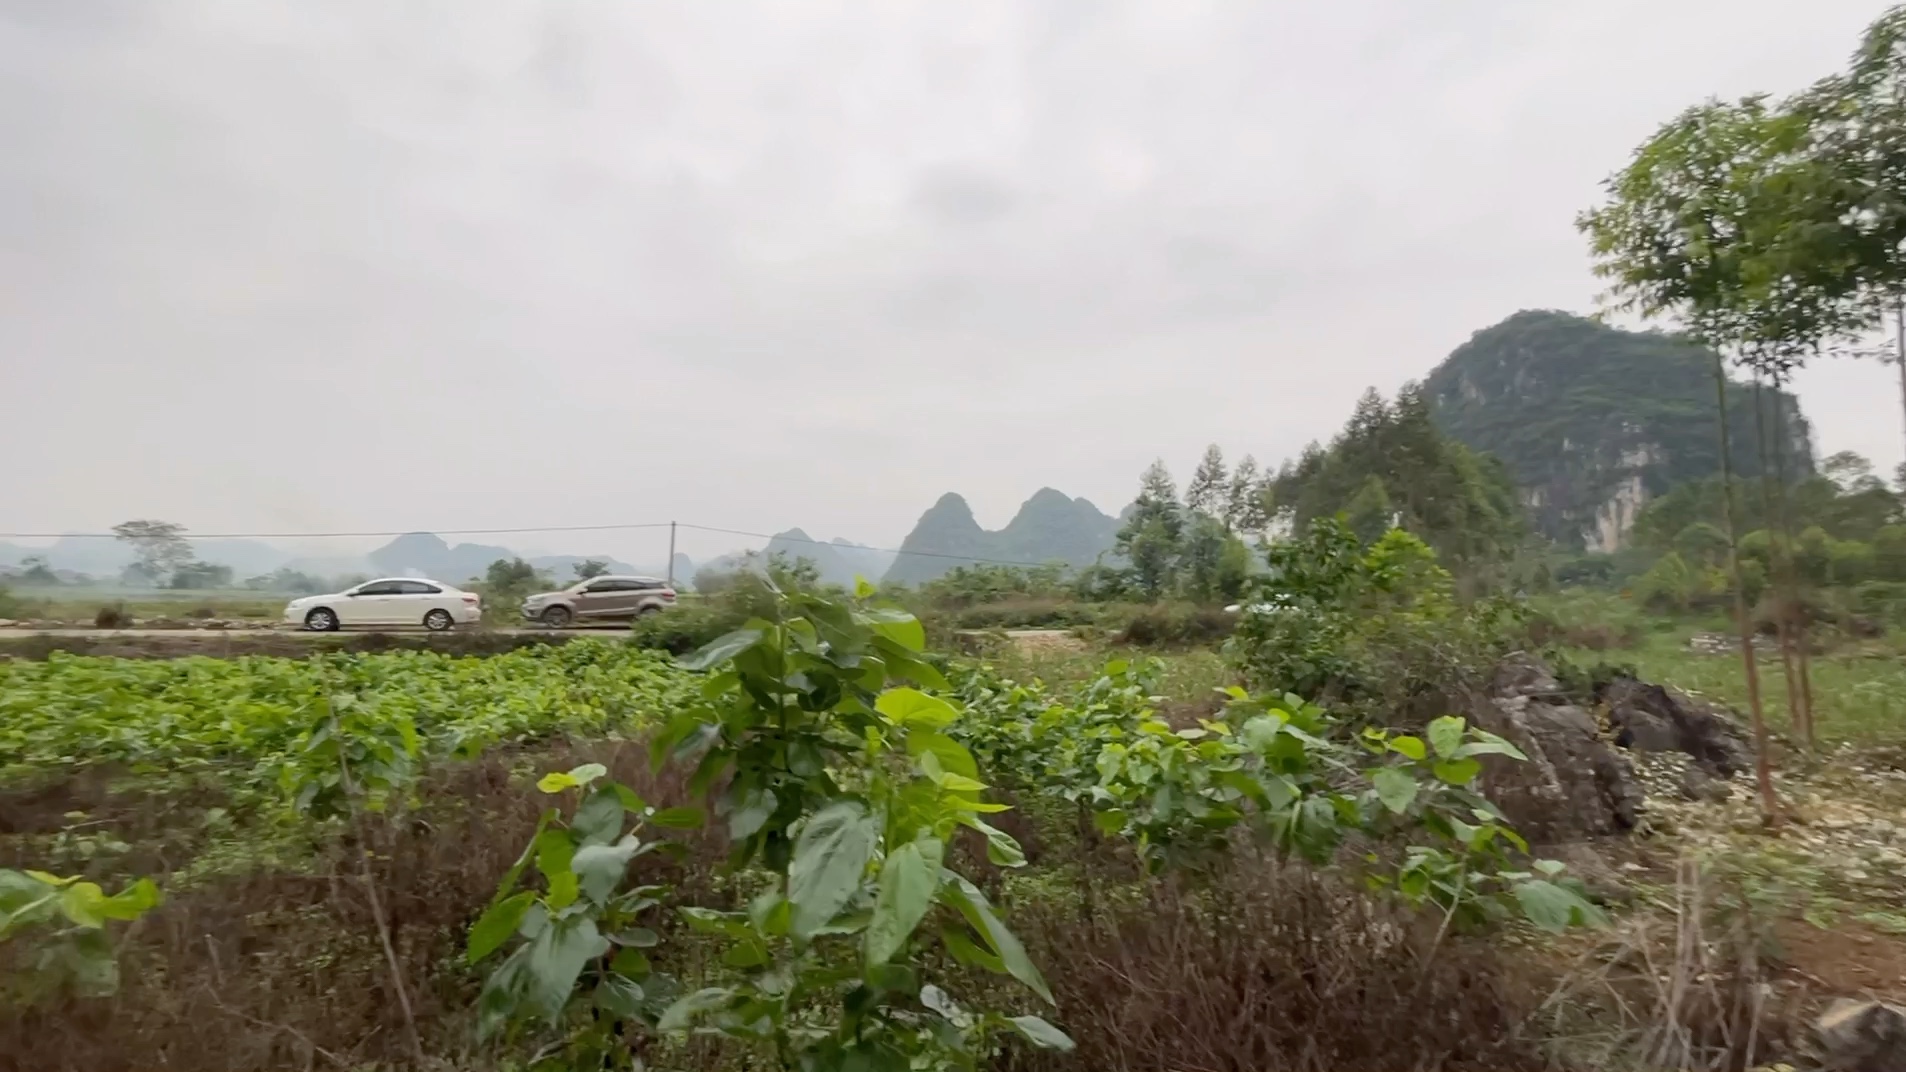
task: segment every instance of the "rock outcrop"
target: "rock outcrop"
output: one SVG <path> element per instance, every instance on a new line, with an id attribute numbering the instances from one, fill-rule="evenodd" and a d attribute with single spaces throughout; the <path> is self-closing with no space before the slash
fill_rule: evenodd
<path id="1" fill-rule="evenodd" d="M 1600 698 L 1607 707 L 1610 725 L 1620 746 L 1643 752 L 1681 752 L 1691 756 L 1701 769 L 1722 779 L 1753 768 L 1753 751 L 1747 734 L 1721 707 L 1675 690 L 1627 678 L 1617 678 L 1605 688 Z"/>
<path id="2" fill-rule="evenodd" d="M 1466 713 L 1473 723 L 1508 740 L 1528 757 L 1527 763 L 1496 756 L 1486 757 L 1480 786 L 1524 836 L 1535 842 L 1567 842 L 1627 832 L 1637 824 L 1643 794 L 1627 758 L 1602 737 L 1594 717 L 1570 701 L 1547 667 L 1531 656 L 1516 656 L 1504 662 L 1487 692 L 1470 697 Z"/>
<path id="3" fill-rule="evenodd" d="M 1835 1072 L 1899 1072 L 1906 1069 L 1906 1010 L 1883 1002 L 1868 1000 L 1841 999 L 1833 1004 L 1817 1021 L 1815 1027 L 1822 1051 L 1824 1067 Z"/>
<path id="4" fill-rule="evenodd" d="M 1747 735 L 1726 709 L 1682 692 L 1628 678 L 1616 678 L 1593 698 L 1608 713 L 1605 729 L 1584 698 L 1571 697 L 1540 658 L 1518 653 L 1499 664 L 1488 687 L 1445 707 L 1463 712 L 1473 723 L 1510 741 L 1528 757 L 1526 764 L 1504 757 L 1487 757 L 1479 786 L 1531 841 L 1556 844 L 1624 833 L 1638 825 L 1647 789 L 1628 753 L 1681 753 L 1691 758 L 1690 770 L 1672 787 L 1675 795 L 1695 799 L 1723 798 L 1731 794 L 1727 779 L 1753 767 L 1753 752 Z"/>

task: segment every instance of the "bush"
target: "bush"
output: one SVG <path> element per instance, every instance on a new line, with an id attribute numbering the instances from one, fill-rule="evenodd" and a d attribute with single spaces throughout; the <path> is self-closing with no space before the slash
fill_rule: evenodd
<path id="1" fill-rule="evenodd" d="M 1892 581 L 1869 581 L 1855 587 L 1852 593 L 1852 609 L 1857 615 L 1896 627 L 1906 626 L 1906 582 Z"/>
<path id="2" fill-rule="evenodd" d="M 681 655 L 695 650 L 726 633 L 738 628 L 747 620 L 746 616 L 716 605 L 681 605 L 636 618 L 630 630 L 630 640 L 635 646 Z"/>
<path id="3" fill-rule="evenodd" d="M 1093 624 L 1099 620 L 1099 609 L 1090 605 L 1052 598 L 1030 598 L 972 605 L 946 616 L 946 623 L 957 629 L 1061 628 Z"/>
<path id="4" fill-rule="evenodd" d="M 1647 633 L 1644 618 L 1632 602 L 1612 593 L 1577 590 L 1533 601 L 1526 625 L 1530 643 L 1539 649 L 1557 646 L 1603 651 L 1638 647 Z"/>
<path id="5" fill-rule="evenodd" d="M 1117 642 L 1142 647 L 1213 645 L 1231 636 L 1237 625 L 1237 616 L 1218 608 L 1189 604 L 1164 604 L 1145 607 L 1133 614 L 1117 635 Z"/>
<path id="6" fill-rule="evenodd" d="M 1463 605 L 1454 598 L 1452 578 L 1425 543 L 1397 528 L 1366 547 L 1343 523 L 1326 519 L 1313 524 L 1305 538 L 1270 548 L 1270 573 L 1260 582 L 1225 650 L 1252 688 L 1349 708 L 1363 717 L 1394 710 L 1422 693 L 1485 680 L 1503 656 L 1526 642 L 1519 606 L 1491 599 Z"/>
<path id="7" fill-rule="evenodd" d="M 122 603 L 99 607 L 94 618 L 94 627 L 98 629 L 116 629 L 129 628 L 133 623 L 133 619 Z"/>

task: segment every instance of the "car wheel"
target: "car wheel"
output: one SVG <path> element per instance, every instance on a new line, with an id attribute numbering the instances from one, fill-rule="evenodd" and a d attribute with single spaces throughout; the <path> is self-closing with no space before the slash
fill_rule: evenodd
<path id="1" fill-rule="evenodd" d="M 325 632 L 338 631 L 340 624 L 335 613 L 327 608 L 315 608 L 306 615 L 304 621 L 305 627 L 309 630 L 319 632 Z"/>
<path id="2" fill-rule="evenodd" d="M 648 604 L 639 608 L 636 613 L 636 618 L 641 618 L 660 613 L 663 608 L 657 604 Z"/>
<path id="3" fill-rule="evenodd" d="M 542 623 L 551 628 L 564 628 L 569 625 L 572 616 L 568 608 L 560 606 L 553 606 L 545 610 L 541 616 Z"/>
<path id="4" fill-rule="evenodd" d="M 424 616 L 422 625 L 428 630 L 435 632 L 447 631 L 453 627 L 454 621 L 449 612 L 441 609 L 433 609 Z"/>

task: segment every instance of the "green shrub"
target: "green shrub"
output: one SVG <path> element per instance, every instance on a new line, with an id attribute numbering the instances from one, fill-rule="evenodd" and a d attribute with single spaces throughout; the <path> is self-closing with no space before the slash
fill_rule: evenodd
<path id="1" fill-rule="evenodd" d="M 1397 528 L 1366 547 L 1341 520 L 1320 519 L 1303 538 L 1269 548 L 1270 571 L 1258 584 L 1225 651 L 1251 686 L 1276 694 L 1283 692 L 1352 709 L 1365 716 L 1391 711 L 1420 694 L 1486 678 L 1504 653 L 1527 642 L 1521 607 L 1493 599 L 1464 604 L 1455 600 L 1453 580 L 1426 543 Z"/>
<path id="2" fill-rule="evenodd" d="M 1896 581 L 1869 581 L 1854 587 L 1852 594 L 1852 610 L 1858 615 L 1896 627 L 1906 626 L 1906 582 Z"/>
<path id="3" fill-rule="evenodd" d="M 1138 610 L 1127 620 L 1117 636 L 1118 642 L 1142 647 L 1215 645 L 1231 636 L 1237 625 L 1237 616 L 1218 608 L 1185 603 L 1147 606 Z"/>
<path id="4" fill-rule="evenodd" d="M 946 617 L 955 629 L 1061 628 L 1093 624 L 1099 620 L 1100 609 L 1092 605 L 1054 598 L 1029 598 L 973 605 L 957 611 Z"/>
<path id="5" fill-rule="evenodd" d="M 133 620 L 123 603 L 99 607 L 94 618 L 94 627 L 98 629 L 119 629 L 131 627 Z"/>
<path id="6" fill-rule="evenodd" d="M 748 618 L 726 607 L 705 604 L 678 606 L 636 618 L 631 628 L 630 641 L 638 647 L 664 651 L 678 655 L 693 651 L 741 625 Z"/>

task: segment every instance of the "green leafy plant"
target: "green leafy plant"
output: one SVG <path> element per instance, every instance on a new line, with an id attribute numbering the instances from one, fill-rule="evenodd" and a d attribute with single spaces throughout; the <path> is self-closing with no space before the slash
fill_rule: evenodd
<path id="1" fill-rule="evenodd" d="M 661 1012 L 675 999 L 678 987 L 671 977 L 653 970 L 646 951 L 658 945 L 659 935 L 643 922 L 661 903 L 664 887 L 657 885 L 624 886 L 631 863 L 648 854 L 679 850 L 673 843 L 643 839 L 637 834 L 644 822 L 680 826 L 698 819 L 679 810 L 655 811 L 625 785 L 606 779 L 602 764 L 585 764 L 567 772 L 546 774 L 537 784 L 544 794 L 574 794 L 574 806 L 566 817 L 560 808 L 546 809 L 528 846 L 503 878 L 489 907 L 470 929 L 465 958 L 475 965 L 514 945 L 487 977 L 479 1002 L 479 1029 L 486 1037 L 512 1026 L 539 1026 L 560 1032 L 553 1049 L 562 1052 L 571 1067 L 625 1067 L 640 1057 Z M 543 888 L 518 889 L 532 863 Z"/>
<path id="2" fill-rule="evenodd" d="M 0 986 L 12 999 L 31 1002 L 66 991 L 89 997 L 114 994 L 119 984 L 118 964 L 107 928 L 110 923 L 135 921 L 160 903 L 162 894 L 150 879 L 139 878 L 114 895 L 107 895 L 97 883 L 42 872 L 0 869 L 0 942 L 21 943 L 26 947 L 20 970 L 11 974 Z"/>
<path id="3" fill-rule="evenodd" d="M 1071 1040 L 1040 1017 L 967 1011 L 937 975 L 932 949 L 962 965 L 1009 976 L 1048 1002 L 1052 996 L 1037 968 L 978 887 L 947 865 L 947 844 L 961 827 L 979 832 L 992 862 L 1010 868 L 1025 863 L 1019 844 L 981 818 L 1005 807 L 988 801 L 973 754 L 947 733 L 963 713 L 945 698 L 902 683 L 943 690 L 947 683 L 922 653 L 925 637 L 920 622 L 904 612 L 776 589 L 774 613 L 712 643 L 685 664 L 711 673 L 702 688 L 704 701 L 674 719 L 654 743 L 657 759 L 695 763 L 692 785 L 706 793 L 725 775 L 727 785 L 712 795 L 734 845 L 732 864 L 764 869 L 767 885 L 743 911 L 684 908 L 688 925 L 725 940 L 724 975 L 678 1000 L 659 1020 L 662 1030 L 712 1032 L 766 1052 L 787 1069 L 978 1068 L 1001 1032 L 1016 1033 L 1037 1046 L 1067 1048 Z"/>
<path id="4" fill-rule="evenodd" d="M 1233 686 L 1220 715 L 1177 730 L 1157 715 L 1151 694 L 1153 666 L 1116 660 L 1070 703 L 1056 701 L 1038 689 L 973 674 L 961 689 L 976 714 L 954 730 L 1026 791 L 1058 798 L 1081 810 L 1099 832 L 1127 843 L 1149 871 L 1212 874 L 1226 863 L 1242 831 L 1280 855 L 1330 865 L 1352 834 L 1397 851 L 1371 852 L 1364 861 L 1369 880 L 1415 903 L 1432 903 L 1446 910 L 1450 923 L 1471 923 L 1517 913 L 1542 927 L 1596 923 L 1601 915 L 1550 862 L 1520 863 L 1529 848 L 1474 785 L 1485 755 L 1524 759 L 1511 743 L 1450 716 L 1432 721 L 1423 737 L 1353 726 L 1292 694 L 1255 696 Z"/>

